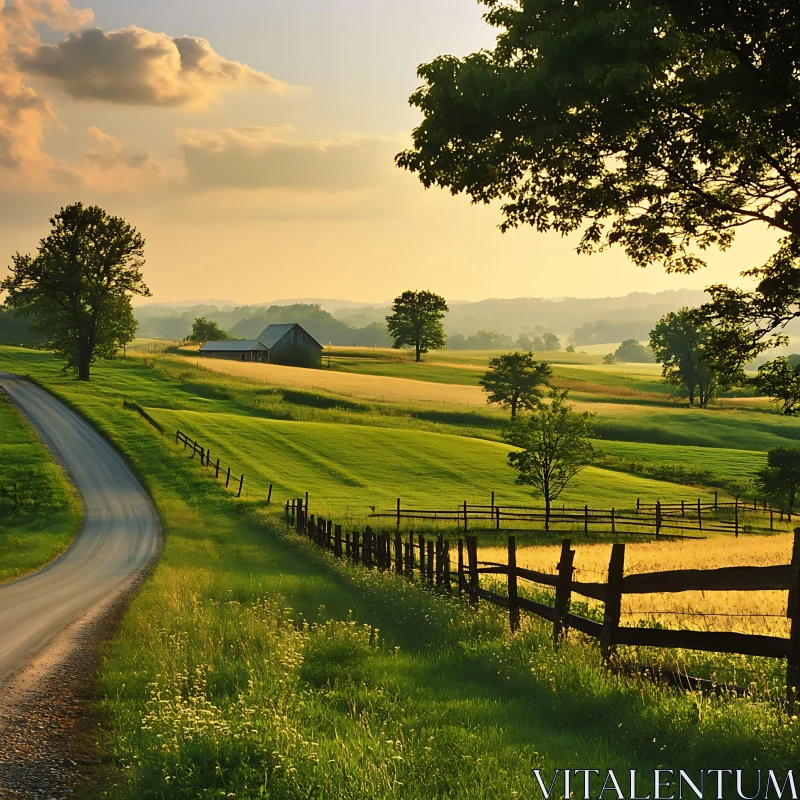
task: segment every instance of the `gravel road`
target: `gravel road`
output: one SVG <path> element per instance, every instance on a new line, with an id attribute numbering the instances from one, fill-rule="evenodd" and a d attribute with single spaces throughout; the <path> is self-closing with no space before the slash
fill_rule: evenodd
<path id="1" fill-rule="evenodd" d="M 91 632 L 103 628 L 104 618 L 110 616 L 156 556 L 160 541 L 160 521 L 145 491 L 117 453 L 90 425 L 44 390 L 24 379 L 0 372 L 0 387 L 22 411 L 58 462 L 67 469 L 84 502 L 84 522 L 75 540 L 66 552 L 39 572 L 0 587 L 0 797 L 14 789 L 20 793 L 6 796 L 40 796 L 48 790 L 36 775 L 42 765 L 55 772 L 46 733 L 40 736 L 35 732 L 42 729 L 41 712 L 49 713 L 62 702 L 59 669 L 80 680 L 75 664 L 91 666 L 97 639 Z M 18 742 L 9 756 L 8 741 Z M 41 740 L 38 750 L 35 745 L 37 737 Z M 24 731 L 28 723 L 34 730 Z M 13 783 L 26 779 L 19 787 Z"/>

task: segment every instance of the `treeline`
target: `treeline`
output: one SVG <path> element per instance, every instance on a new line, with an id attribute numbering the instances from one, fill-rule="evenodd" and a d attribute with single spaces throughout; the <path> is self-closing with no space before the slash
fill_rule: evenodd
<path id="1" fill-rule="evenodd" d="M 221 310 L 216 306 L 196 306 L 182 312 L 148 313 L 146 308 L 135 310 L 139 336 L 180 340 L 189 336 L 194 320 L 201 317 L 215 323 L 234 338 L 252 339 L 258 336 L 267 325 L 281 323 L 300 323 L 319 343 L 352 346 L 389 347 L 390 343 L 385 324 L 373 323 L 361 328 L 352 326 L 335 318 L 317 304 L 296 304 L 292 305 L 274 305 L 267 308 L 250 306 L 230 307 Z"/>

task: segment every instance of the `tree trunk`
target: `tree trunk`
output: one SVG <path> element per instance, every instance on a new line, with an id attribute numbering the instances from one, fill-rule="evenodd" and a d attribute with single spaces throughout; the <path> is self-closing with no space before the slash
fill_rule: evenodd
<path id="1" fill-rule="evenodd" d="M 78 379 L 81 381 L 90 381 L 90 357 L 82 352 L 79 356 L 78 365 Z"/>
<path id="2" fill-rule="evenodd" d="M 551 508 L 551 501 L 548 495 L 545 493 L 545 530 L 549 531 L 550 520 Z"/>
<path id="3" fill-rule="evenodd" d="M 421 345 L 419 341 L 416 344 L 416 361 L 418 364 L 421 360 Z"/>
<path id="4" fill-rule="evenodd" d="M 511 420 L 515 419 L 518 401 L 518 399 L 516 396 L 512 396 L 511 401 Z"/>

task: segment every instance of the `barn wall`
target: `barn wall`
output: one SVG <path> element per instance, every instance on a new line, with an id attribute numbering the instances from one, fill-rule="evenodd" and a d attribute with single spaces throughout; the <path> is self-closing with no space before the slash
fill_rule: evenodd
<path id="1" fill-rule="evenodd" d="M 302 327 L 295 326 L 270 349 L 269 362 L 279 364 L 294 366 L 311 367 L 321 366 L 322 348 Z"/>

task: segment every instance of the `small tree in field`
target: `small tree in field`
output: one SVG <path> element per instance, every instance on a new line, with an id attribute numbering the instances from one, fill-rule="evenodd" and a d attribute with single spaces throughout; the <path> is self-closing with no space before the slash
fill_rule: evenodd
<path id="1" fill-rule="evenodd" d="M 209 341 L 225 341 L 231 338 L 227 332 L 220 328 L 216 322 L 208 320 L 204 318 L 196 318 L 192 325 L 191 333 L 188 338 L 190 342 L 198 344 L 203 344 Z"/>
<path id="2" fill-rule="evenodd" d="M 511 420 L 515 419 L 518 410 L 529 410 L 539 406 L 543 395 L 542 386 L 547 385 L 552 377 L 552 370 L 547 362 L 540 363 L 534 360 L 532 353 L 515 352 L 498 356 L 489 360 L 489 369 L 481 379 L 480 383 L 487 395 L 487 402 L 499 404 L 511 410 Z"/>
<path id="3" fill-rule="evenodd" d="M 758 473 L 756 479 L 756 484 L 763 492 L 767 499 L 785 509 L 789 514 L 793 513 L 800 488 L 800 447 L 779 447 L 768 451 L 767 466 Z"/>
<path id="4" fill-rule="evenodd" d="M 44 334 L 48 344 L 66 361 L 66 368 L 76 369 L 80 380 L 89 381 L 91 364 L 99 358 L 113 358 L 119 349 L 133 339 L 136 328 L 130 301 L 130 295 L 151 296 L 142 276 L 144 241 L 140 234 L 122 218 L 109 216 L 102 208 L 77 203 L 64 208 L 50 220 L 52 228 L 48 236 L 42 239 L 36 256 L 15 254 L 9 276 L 0 283 L 0 290 L 7 291 L 6 305 L 33 319 L 33 327 Z"/>
<path id="5" fill-rule="evenodd" d="M 565 402 L 567 392 L 552 389 L 550 403 L 542 405 L 530 415 L 517 417 L 504 434 L 505 440 L 519 449 L 510 453 L 508 457 L 511 466 L 519 472 L 516 483 L 533 486 L 544 499 L 546 510 L 545 528 L 549 529 L 551 505 L 576 475 L 591 463 L 594 452 L 590 441 L 592 416 L 587 412 L 577 413 Z"/>
<path id="6" fill-rule="evenodd" d="M 449 310 L 444 298 L 428 291 L 406 291 L 393 301 L 392 314 L 386 317 L 388 332 L 393 341 L 393 347 L 397 349 L 407 347 L 414 348 L 417 363 L 421 360 L 421 355 L 431 350 L 445 349 L 446 340 L 442 320 L 445 314 Z"/>

